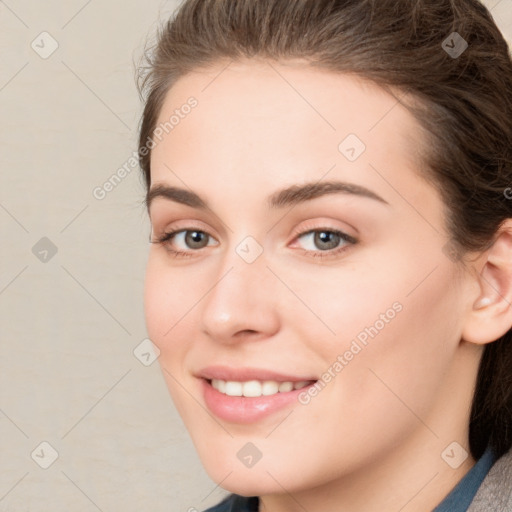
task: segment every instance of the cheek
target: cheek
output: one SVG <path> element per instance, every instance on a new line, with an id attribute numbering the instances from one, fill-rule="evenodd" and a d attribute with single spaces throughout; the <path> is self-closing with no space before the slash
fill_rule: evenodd
<path id="1" fill-rule="evenodd" d="M 187 344 L 179 342 L 189 338 L 182 334 L 187 325 L 186 304 L 188 303 L 187 288 L 183 286 L 175 272 L 170 272 L 158 256 L 150 253 L 146 270 L 144 293 L 144 307 L 147 331 L 150 339 L 160 349 L 159 363 L 170 394 L 179 413 L 182 417 L 186 418 L 188 394 L 183 395 L 183 388 L 178 384 L 184 380 L 181 372 Z"/>
<path id="2" fill-rule="evenodd" d="M 144 291 L 144 309 L 147 329 L 151 340 L 162 350 L 162 336 L 170 325 L 166 327 L 167 319 L 166 310 L 173 311 L 168 306 L 169 298 L 165 292 L 165 286 L 164 281 L 156 270 L 155 266 L 152 262 L 150 257 L 147 266 L 146 271 Z"/>
<path id="3" fill-rule="evenodd" d="M 344 348 L 351 345 L 347 354 L 352 359 L 343 370 L 344 378 L 339 380 L 337 391 L 342 394 L 344 402 L 353 406 L 353 414 L 370 422 L 378 420 L 391 424 L 413 425 L 416 420 L 404 404 L 411 408 L 419 417 L 426 417 L 438 396 L 438 392 L 454 358 L 460 339 L 459 313 L 455 286 L 447 286 L 451 277 L 440 270 L 438 275 L 433 276 L 410 294 L 411 288 L 402 284 L 374 294 L 363 315 L 353 306 L 351 312 L 355 320 L 351 334 L 344 342 Z"/>
<path id="4" fill-rule="evenodd" d="M 299 290 L 317 314 L 335 333 L 331 334 L 315 319 L 304 321 L 303 326 L 308 328 L 311 335 L 307 337 L 310 348 L 320 355 L 324 365 L 321 371 L 334 373 L 336 384 L 330 388 L 342 394 L 344 402 L 353 404 L 355 410 L 370 405 L 377 416 L 382 404 L 394 401 L 400 403 L 393 391 L 403 400 L 419 406 L 422 411 L 426 411 L 452 361 L 459 343 L 462 315 L 460 293 L 453 270 L 448 264 L 436 266 L 435 261 L 431 266 L 418 264 L 419 258 L 411 258 L 412 264 L 404 260 L 392 270 L 389 265 L 365 269 L 365 272 L 345 272 L 351 277 L 343 279 L 343 285 L 337 283 L 334 275 L 325 280 L 319 272 L 316 286 Z M 313 326 L 324 331 L 320 344 L 313 333 Z M 431 275 L 419 269 L 436 269 Z M 295 282 L 301 282 L 298 275 Z"/>
<path id="5" fill-rule="evenodd" d="M 150 339 L 155 343 L 162 352 L 166 350 L 180 328 L 182 321 L 186 316 L 186 306 L 189 302 L 189 288 L 183 286 L 176 271 L 170 272 L 157 256 L 150 253 L 147 264 L 144 291 L 144 306 L 146 325 Z"/>

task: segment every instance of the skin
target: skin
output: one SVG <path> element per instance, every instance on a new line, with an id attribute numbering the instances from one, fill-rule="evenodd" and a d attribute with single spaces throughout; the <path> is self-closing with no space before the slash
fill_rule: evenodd
<path id="1" fill-rule="evenodd" d="M 162 123 L 192 95 L 199 105 L 160 141 L 152 151 L 151 186 L 162 184 L 193 190 L 208 202 L 210 209 L 205 211 L 156 196 L 149 207 L 153 240 L 172 229 L 200 230 L 211 236 L 200 250 L 186 245 L 182 235 L 164 244 L 151 244 L 146 276 L 145 307 L 148 334 L 161 351 L 159 361 L 172 397 L 210 477 L 230 492 L 261 496 L 261 510 L 275 512 L 310 511 L 431 511 L 475 463 L 471 455 L 455 470 L 440 455 L 453 441 L 468 450 L 468 415 L 482 347 L 506 331 L 512 322 L 507 306 L 498 311 L 481 299 L 487 294 L 492 303 L 510 295 L 499 272 L 487 264 L 491 252 L 476 256 L 465 270 L 442 251 L 448 241 L 443 204 L 437 190 L 421 177 L 419 150 L 426 138 L 410 113 L 383 89 L 354 77 L 309 68 L 304 62 L 247 61 L 223 63 L 184 76 L 170 89 L 159 117 Z M 306 406 L 296 403 L 253 424 L 235 424 L 215 417 L 206 409 L 197 372 L 210 364 L 263 368 L 289 374 L 322 376 L 349 347 L 353 339 L 397 302 L 403 308 Z M 347 193 L 328 194 L 300 204 L 272 210 L 264 203 L 269 195 L 292 184 L 339 180 L 366 187 L 386 202 Z M 340 230 L 355 238 L 357 243 L 337 242 L 346 250 L 328 257 L 312 236 L 298 236 L 313 230 Z M 366 144 L 366 151 L 352 163 L 337 148 L 348 134 L 355 134 Z M 264 252 L 252 263 L 246 263 L 235 250 L 248 235 L 256 239 Z M 244 467 L 236 454 L 248 441 L 257 446 L 263 458 L 251 468 Z M 510 238 L 503 237 L 498 254 L 510 248 Z M 171 249 L 190 252 L 190 257 L 172 255 Z"/>

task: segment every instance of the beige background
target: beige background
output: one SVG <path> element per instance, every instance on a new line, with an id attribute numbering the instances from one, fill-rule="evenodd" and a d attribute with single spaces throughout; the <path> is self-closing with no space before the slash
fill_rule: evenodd
<path id="1" fill-rule="evenodd" d="M 219 501 L 224 492 L 209 480 L 172 405 L 157 362 L 146 367 L 132 352 L 146 337 L 142 303 L 143 280 L 149 228 L 142 202 L 144 190 L 136 167 L 125 166 L 132 171 L 100 201 L 92 193 L 128 161 L 135 150 L 140 107 L 134 81 L 134 63 L 139 59 L 146 36 L 177 7 L 175 1 L 72 0 L 67 2 L 24 0 L 0 0 L 0 233 L 0 512 L 173 511 L 202 510 Z M 512 41 L 512 0 L 490 0 L 485 2 L 508 39 Z M 46 470 L 39 466 L 51 462 L 52 448 L 39 444 L 46 440 L 59 456 Z M 48 57 L 53 44 L 59 47 Z"/>

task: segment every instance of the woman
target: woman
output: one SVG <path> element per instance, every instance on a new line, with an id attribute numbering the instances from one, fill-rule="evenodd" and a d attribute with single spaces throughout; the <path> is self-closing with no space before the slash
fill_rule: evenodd
<path id="1" fill-rule="evenodd" d="M 210 511 L 451 511 L 512 510 L 511 486 L 512 404 L 512 204 L 509 193 L 512 180 L 512 66 L 507 45 L 487 10 L 475 0 L 186 0 L 161 32 L 140 84 L 145 100 L 138 152 L 148 191 L 146 199 L 152 227 L 145 296 L 148 333 L 161 352 L 159 360 L 171 394 L 210 477 L 232 495 Z"/>

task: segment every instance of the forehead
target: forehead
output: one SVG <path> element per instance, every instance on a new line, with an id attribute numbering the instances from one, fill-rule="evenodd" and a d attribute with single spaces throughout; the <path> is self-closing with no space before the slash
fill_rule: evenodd
<path id="1" fill-rule="evenodd" d="M 419 163 L 418 149 L 423 141 L 423 134 L 417 122 L 395 97 L 376 85 L 359 77 L 322 70 L 300 61 L 280 62 L 249 60 L 238 62 L 223 62 L 204 70 L 198 70 L 181 77 L 167 94 L 157 125 L 165 126 L 174 117 L 171 129 L 163 131 L 152 153 L 152 182 L 169 179 L 168 167 L 185 170 L 191 181 L 205 179 L 205 173 L 230 181 L 254 175 L 271 180 L 278 176 L 287 179 L 319 178 L 334 166 L 345 171 L 344 179 L 376 172 L 368 168 L 369 163 L 384 172 L 391 165 L 403 168 L 417 168 Z M 183 107 L 191 98 L 197 102 L 193 109 Z"/>
<path id="2" fill-rule="evenodd" d="M 200 108 L 196 110 L 205 114 L 221 115 L 217 119 L 217 130 L 228 127 L 225 122 L 232 116 L 250 116 L 264 120 L 278 119 L 282 121 L 308 118 L 313 125 L 322 131 L 339 131 L 348 127 L 362 132 L 375 128 L 392 109 L 396 118 L 407 125 L 403 133 L 408 133 L 415 121 L 404 108 L 397 104 L 397 97 L 393 96 L 374 83 L 357 75 L 333 72 L 313 66 L 305 61 L 289 61 L 277 62 L 257 59 L 251 60 L 220 62 L 207 68 L 189 73 L 180 78 L 168 92 L 159 116 L 159 122 L 163 123 L 192 96 L 198 99 Z"/>

